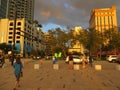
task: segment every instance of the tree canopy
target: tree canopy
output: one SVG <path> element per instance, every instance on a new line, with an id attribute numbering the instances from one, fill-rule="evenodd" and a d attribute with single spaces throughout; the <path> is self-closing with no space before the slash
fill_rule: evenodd
<path id="1" fill-rule="evenodd" d="M 90 54 L 95 54 L 101 50 L 106 51 L 104 50 L 110 51 L 115 49 L 117 51 L 119 47 L 120 49 L 120 35 L 119 31 L 118 33 L 116 33 L 113 31 L 109 30 L 105 30 L 105 32 L 104 33 L 97 30 L 91 28 L 85 29 L 80 30 L 79 32 L 80 33 L 75 36 L 73 35 L 73 31 L 75 31 L 71 29 L 67 30 L 62 30 L 61 28 L 57 28 L 53 30 L 50 30 L 47 32 L 53 36 L 53 39 L 48 42 L 50 42 L 52 46 L 52 50 L 55 51 L 57 47 L 61 48 L 61 49 L 64 54 L 65 55 L 68 50 L 68 49 L 71 45 L 71 42 L 73 42 L 77 40 L 88 50 Z M 107 32 L 110 31 L 112 32 Z"/>

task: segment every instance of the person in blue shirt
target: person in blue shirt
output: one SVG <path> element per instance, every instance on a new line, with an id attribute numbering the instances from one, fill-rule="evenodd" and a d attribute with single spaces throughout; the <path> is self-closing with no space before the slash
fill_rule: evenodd
<path id="1" fill-rule="evenodd" d="M 23 64 L 22 63 L 20 59 L 20 57 L 19 55 L 16 59 L 16 62 L 13 63 L 14 70 L 14 74 L 16 78 L 15 88 L 14 86 L 13 90 L 16 90 L 17 87 L 20 87 L 20 82 L 19 84 L 20 80 L 20 77 L 22 73 Z"/>

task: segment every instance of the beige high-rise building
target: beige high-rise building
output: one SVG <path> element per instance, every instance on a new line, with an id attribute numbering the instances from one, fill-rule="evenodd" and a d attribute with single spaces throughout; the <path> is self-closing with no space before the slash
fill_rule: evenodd
<path id="1" fill-rule="evenodd" d="M 46 49 L 45 50 L 46 55 L 50 55 L 53 54 L 52 47 L 50 43 L 50 40 L 54 40 L 53 35 L 50 34 L 45 32 L 44 34 L 45 42 Z"/>
<path id="2" fill-rule="evenodd" d="M 15 47 L 16 47 L 18 52 L 22 55 L 26 56 L 27 55 L 33 50 L 44 50 L 44 46 L 41 42 L 45 41 L 44 40 L 44 36 L 42 31 L 37 29 L 38 28 L 33 27 L 33 25 L 31 24 L 23 18 L 21 19 L 17 19 L 16 22 L 16 32 L 17 34 L 15 36 Z M 13 38 L 14 24 L 14 20 L 4 19 L 0 19 L 0 43 L 4 43 L 13 45 Z M 40 42 L 38 41 L 37 43 L 34 39 L 34 37 L 35 37 L 40 40 L 42 41 Z"/>
<path id="3" fill-rule="evenodd" d="M 117 26 L 117 22 L 116 11 L 116 6 L 112 6 L 111 8 L 105 8 L 97 9 L 93 9 L 91 12 L 89 24 L 91 29 L 92 28 L 101 32 L 104 32 L 106 30 L 112 30 L 110 29 L 116 30 Z"/>

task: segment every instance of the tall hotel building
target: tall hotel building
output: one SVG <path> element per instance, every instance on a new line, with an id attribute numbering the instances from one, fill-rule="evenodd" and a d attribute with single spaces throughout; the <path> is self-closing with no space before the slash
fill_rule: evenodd
<path id="1" fill-rule="evenodd" d="M 9 0 L 9 5 L 8 12 L 9 14 L 8 15 L 9 19 L 14 19 L 15 12 L 15 8 L 17 11 L 17 18 L 24 18 L 30 21 L 33 21 L 34 15 L 34 0 Z"/>
<path id="2" fill-rule="evenodd" d="M 110 8 L 105 8 L 97 9 L 93 9 L 91 12 L 89 24 L 91 29 L 92 28 L 101 32 L 104 32 L 104 30 L 111 30 L 111 29 L 115 30 L 117 26 L 117 21 L 116 12 L 116 8 L 117 7 L 113 6 Z"/>
<path id="3" fill-rule="evenodd" d="M 8 15 L 8 0 L 0 0 L 0 20 L 2 18 L 6 18 Z"/>
<path id="4" fill-rule="evenodd" d="M 15 13 L 15 8 L 17 11 L 17 18 L 24 18 L 30 21 L 33 21 L 34 15 L 34 0 L 0 0 L 0 10 L 1 14 L 0 12 L 0 18 L 5 18 L 14 19 Z"/>
<path id="5" fill-rule="evenodd" d="M 32 26 L 34 25 L 30 22 L 33 22 L 34 14 L 34 0 L 0 0 L 0 12 L 1 12 L 5 13 L 3 14 L 0 13 L 0 43 L 14 44 L 13 43 L 13 37 L 14 29 L 15 13 L 15 9 L 16 11 L 16 30 L 15 30 L 17 34 L 15 36 L 15 47 L 16 47 L 18 52 L 23 55 L 25 55 L 23 56 L 29 55 L 30 52 L 35 49 L 38 50 L 44 49 L 44 46 L 34 40 L 31 39 L 34 38 L 28 35 L 29 34 L 25 34 L 28 33 L 31 35 L 35 36 L 42 41 L 43 41 L 44 37 L 43 39 L 43 34 L 41 30 L 40 31 L 41 27 L 38 31 L 38 28 Z M 20 29 L 21 31 L 17 30 Z M 26 32 L 26 33 L 22 33 L 25 32 Z M 25 37 L 30 37 L 28 38 Z M 23 36 L 20 36 L 21 35 Z"/>

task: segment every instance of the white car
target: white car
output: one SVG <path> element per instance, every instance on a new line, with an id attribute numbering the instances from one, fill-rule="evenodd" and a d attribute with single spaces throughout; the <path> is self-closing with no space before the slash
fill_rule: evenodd
<path id="1" fill-rule="evenodd" d="M 76 63 L 74 64 L 78 63 L 82 63 L 82 60 L 79 55 L 73 55 L 73 63 Z M 65 62 L 68 63 L 69 61 L 69 55 L 68 57 L 67 55 L 66 60 Z"/>
<path id="2" fill-rule="evenodd" d="M 116 62 L 118 58 L 118 56 L 116 55 L 108 55 L 106 59 L 110 62 Z"/>
<path id="3" fill-rule="evenodd" d="M 73 63 L 82 63 L 82 58 L 80 56 L 74 55 L 73 56 Z"/>

